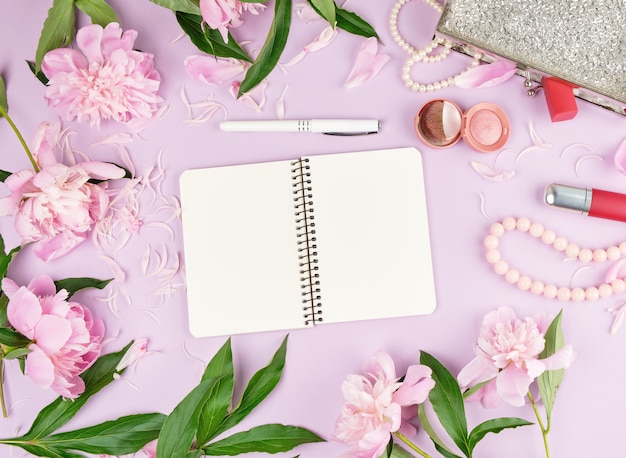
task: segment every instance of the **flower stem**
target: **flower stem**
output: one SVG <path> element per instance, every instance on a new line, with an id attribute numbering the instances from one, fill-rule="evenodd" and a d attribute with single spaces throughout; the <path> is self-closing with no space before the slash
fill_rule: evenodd
<path id="1" fill-rule="evenodd" d="M 3 387 L 4 381 L 4 359 L 0 359 L 0 401 L 2 412 L 3 417 L 6 418 L 8 417 L 5 401 L 4 391 Z"/>
<path id="2" fill-rule="evenodd" d="M 35 172 L 39 172 L 39 168 L 34 158 L 23 137 L 14 123 L 4 108 L 0 105 L 0 117 L 4 117 L 7 121 L 18 138 L 24 149 L 35 171 Z"/>
<path id="3" fill-rule="evenodd" d="M 394 434 L 412 450 L 419 454 L 421 456 L 425 458 L 432 458 L 430 455 L 422 450 L 401 433 L 399 432 L 395 432 Z"/>
<path id="4" fill-rule="evenodd" d="M 529 400 L 534 412 L 541 430 L 543 439 L 545 452 L 546 454 L 546 458 L 550 458 L 550 453 L 548 441 L 548 436 L 550 428 L 550 425 L 544 426 L 544 424 L 539 413 L 538 408 L 529 389 L 528 394 Z"/>

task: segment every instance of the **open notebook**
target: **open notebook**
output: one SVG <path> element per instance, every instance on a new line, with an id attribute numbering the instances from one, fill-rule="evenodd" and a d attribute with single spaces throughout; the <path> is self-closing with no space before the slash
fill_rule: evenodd
<path id="1" fill-rule="evenodd" d="M 414 147 L 384 150 L 309 156 L 293 160 L 189 170 L 182 173 L 180 181 L 190 331 L 194 336 L 201 337 L 298 328 L 328 323 L 427 314 L 435 309 L 435 296 L 427 215 L 420 153 Z"/>

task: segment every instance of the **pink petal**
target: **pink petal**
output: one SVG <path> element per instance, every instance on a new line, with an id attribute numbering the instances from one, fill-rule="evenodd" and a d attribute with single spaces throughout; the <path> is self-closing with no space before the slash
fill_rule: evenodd
<path id="1" fill-rule="evenodd" d="M 45 275 L 41 275 L 34 278 L 30 281 L 28 285 L 28 289 L 32 291 L 36 295 L 41 297 L 48 296 L 53 296 L 57 293 L 56 286 L 51 278 Z M 64 296 L 61 296 L 59 300 L 65 300 L 67 297 L 67 291 Z"/>
<path id="2" fill-rule="evenodd" d="M 334 39 L 338 34 L 339 29 L 335 26 L 334 28 L 329 25 L 310 43 L 304 46 L 303 49 L 304 52 L 309 53 L 318 51 L 328 46 Z"/>
<path id="3" fill-rule="evenodd" d="M 60 48 L 49 51 L 44 57 L 42 63 L 42 71 L 48 79 L 50 79 L 59 73 L 71 73 L 78 69 L 82 69 L 88 66 L 87 58 L 80 52 L 71 48 Z"/>
<path id="4" fill-rule="evenodd" d="M 313 8 L 308 2 L 303 2 L 295 5 L 296 9 L 296 14 L 300 21 L 306 24 L 310 24 L 317 21 L 321 18 Z"/>
<path id="5" fill-rule="evenodd" d="M 72 334 L 72 328 L 70 322 L 66 319 L 52 315 L 44 315 L 35 328 L 34 338 L 37 342 L 37 344 L 45 354 L 50 355 L 60 350 L 65 345 Z"/>
<path id="6" fill-rule="evenodd" d="M 87 172 L 90 177 L 100 180 L 117 179 L 123 178 L 126 172 L 122 168 L 110 163 L 95 161 L 91 161 L 89 162 L 84 162 L 79 164 L 80 167 Z"/>
<path id="7" fill-rule="evenodd" d="M 498 393 L 507 403 L 517 407 L 523 406 L 525 402 L 524 398 L 533 379 L 529 376 L 525 370 L 510 365 L 499 373 L 496 379 L 496 385 Z"/>
<path id="8" fill-rule="evenodd" d="M 474 170 L 480 175 L 484 178 L 496 182 L 501 182 L 506 181 L 512 178 L 515 174 L 515 170 L 507 171 L 500 171 L 496 170 L 484 163 L 476 161 L 471 161 L 470 163 Z"/>
<path id="9" fill-rule="evenodd" d="M 497 393 L 496 378 L 491 381 L 483 386 L 479 392 L 481 393 L 481 402 L 484 408 L 496 408 L 500 405 L 502 400 L 501 396 Z"/>
<path id="10" fill-rule="evenodd" d="M 605 282 L 610 283 L 618 278 L 624 278 L 626 275 L 626 258 L 623 258 L 618 261 L 614 263 L 610 269 L 607 272 L 605 276 Z"/>
<path id="11" fill-rule="evenodd" d="M 10 298 L 18 291 L 20 287 L 12 280 L 8 278 L 4 277 L 6 278 L 3 278 L 1 283 L 2 287 L 2 291 L 4 292 L 6 296 Z"/>
<path id="12" fill-rule="evenodd" d="M 617 170 L 622 174 L 626 175 L 626 138 L 620 144 L 617 149 L 614 156 L 614 163 Z"/>
<path id="13" fill-rule="evenodd" d="M 204 82 L 209 85 L 219 85 L 235 77 L 244 71 L 244 64 L 240 61 L 233 59 L 219 59 L 213 56 L 205 55 L 193 55 L 186 58 L 184 62 L 185 68 L 187 72 L 193 79 Z"/>
<path id="14" fill-rule="evenodd" d="M 461 88 L 483 88 L 492 87 L 500 84 L 511 78 L 516 73 L 516 65 L 508 61 L 500 60 L 492 63 L 475 67 L 455 78 L 455 85 Z"/>
<path id="15" fill-rule="evenodd" d="M 377 54 L 378 50 L 378 43 L 375 37 L 369 37 L 362 45 L 352 69 L 345 84 L 346 88 L 354 88 L 359 86 L 376 76 L 383 66 L 391 57 L 386 54 Z"/>
<path id="16" fill-rule="evenodd" d="M 477 356 L 460 371 L 457 377 L 460 386 L 464 389 L 473 386 L 477 384 L 491 379 L 497 375 L 498 370 L 492 362 L 484 356 Z"/>
<path id="17" fill-rule="evenodd" d="M 40 303 L 37 297 L 30 291 L 23 286 L 14 293 L 9 302 L 7 309 L 7 316 L 10 323 L 15 329 L 29 338 L 33 338 L 35 327 L 42 317 L 42 311 Z"/>
<path id="18" fill-rule="evenodd" d="M 80 28 L 76 34 L 76 41 L 77 45 L 90 63 L 95 62 L 99 63 L 104 61 L 100 46 L 103 34 L 103 27 L 97 24 L 92 24 Z"/>
<path id="19" fill-rule="evenodd" d="M 25 369 L 30 378 L 38 385 L 44 388 L 47 388 L 51 386 L 54 380 L 54 366 L 52 362 L 36 344 L 33 344 L 28 347 L 32 351 L 27 355 Z"/>
<path id="20" fill-rule="evenodd" d="M 393 402 L 397 403 L 402 406 L 414 405 L 423 403 L 428 397 L 429 393 L 436 383 L 431 377 L 432 371 L 429 367 L 418 364 L 409 367 L 403 382 L 399 389 L 393 394 Z"/>
<path id="21" fill-rule="evenodd" d="M 548 358 L 541 360 L 544 363 L 546 370 L 552 370 L 565 369 L 569 367 L 576 357 L 576 355 L 571 345 L 565 345 Z"/>

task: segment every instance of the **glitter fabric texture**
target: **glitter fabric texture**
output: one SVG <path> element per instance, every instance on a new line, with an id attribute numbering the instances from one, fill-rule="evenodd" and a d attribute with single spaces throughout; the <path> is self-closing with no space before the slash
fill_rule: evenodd
<path id="1" fill-rule="evenodd" d="M 620 102 L 626 103 L 626 0 L 448 0 L 437 28 L 439 33 L 458 41 L 516 62 L 524 66 L 571 82 Z"/>

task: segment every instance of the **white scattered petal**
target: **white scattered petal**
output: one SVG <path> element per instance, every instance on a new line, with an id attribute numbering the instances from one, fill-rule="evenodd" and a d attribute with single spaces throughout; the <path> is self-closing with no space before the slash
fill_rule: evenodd
<path id="1" fill-rule="evenodd" d="M 534 145 L 540 148 L 548 148 L 552 146 L 551 144 L 547 143 L 546 143 L 540 138 L 535 129 L 534 126 L 533 122 L 531 121 L 529 125 L 529 127 L 530 135 Z"/>
<path id="2" fill-rule="evenodd" d="M 478 195 L 479 195 L 480 203 L 480 211 L 483 216 L 488 219 L 489 219 L 484 207 L 485 201 L 484 195 L 481 191 Z"/>
<path id="3" fill-rule="evenodd" d="M 519 161 L 519 159 L 528 153 L 534 151 L 542 151 L 543 149 L 542 147 L 533 145 L 526 148 L 521 151 L 520 152 L 517 157 L 516 156 L 515 162 Z"/>
<path id="4" fill-rule="evenodd" d="M 566 153 L 573 149 L 579 148 L 583 148 L 593 152 L 593 148 L 591 146 L 581 143 L 576 143 L 568 145 L 564 148 L 560 155 L 562 159 Z"/>
<path id="5" fill-rule="evenodd" d="M 277 102 L 277 106 L 276 111 L 278 120 L 279 119 L 284 119 L 285 117 L 285 97 L 288 87 L 286 84 Z"/>
<path id="6" fill-rule="evenodd" d="M 205 365 L 204 361 L 201 359 L 192 355 L 188 350 L 186 341 L 183 341 L 183 351 L 186 356 L 190 359 L 194 361 L 198 362 L 203 366 Z"/>
<path id="7" fill-rule="evenodd" d="M 612 325 L 610 329 L 610 334 L 615 334 L 620 328 L 623 322 L 624 316 L 626 312 L 626 302 L 622 302 L 613 306 L 608 309 L 609 312 L 614 315 L 614 319 Z"/>
<path id="8" fill-rule="evenodd" d="M 579 176 L 579 170 L 580 164 L 584 161 L 588 159 L 590 159 L 605 160 L 602 156 L 594 154 L 589 154 L 591 155 L 585 155 L 581 157 L 576 161 L 575 166 L 575 173 L 578 178 Z"/>
<path id="9" fill-rule="evenodd" d="M 576 277 L 583 271 L 591 269 L 593 269 L 593 265 L 585 265 L 580 267 L 572 274 L 572 276 L 570 282 L 570 288 L 574 287 Z M 570 260 L 572 258 L 566 258 L 566 260 Z"/>
<path id="10" fill-rule="evenodd" d="M 496 170 L 484 163 L 476 161 L 471 161 L 471 165 L 478 174 L 487 179 L 493 181 L 499 182 L 506 181 L 510 179 L 515 175 L 515 171 L 500 171 Z"/>

